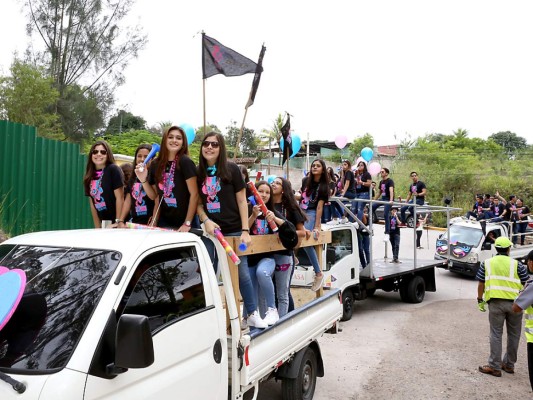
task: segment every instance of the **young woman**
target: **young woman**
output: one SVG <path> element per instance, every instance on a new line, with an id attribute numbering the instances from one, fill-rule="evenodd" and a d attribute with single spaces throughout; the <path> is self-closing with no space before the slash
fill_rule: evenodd
<path id="1" fill-rule="evenodd" d="M 423 218 L 419 218 L 416 227 L 416 241 L 417 249 L 424 249 L 421 245 L 421 240 L 423 232 L 424 226 L 426 225 L 427 219 L 429 214 L 425 214 Z"/>
<path id="2" fill-rule="evenodd" d="M 356 197 L 355 186 L 355 179 L 354 174 L 351 170 L 351 162 L 346 159 L 342 161 L 341 178 L 339 178 L 339 184 L 338 197 L 344 197 L 349 199 L 353 199 Z M 335 202 L 334 205 L 339 215 L 344 217 L 346 213 L 340 205 Z M 353 220 L 351 216 L 349 220 Z M 355 207 L 352 205 L 352 209 Z"/>
<path id="3" fill-rule="evenodd" d="M 299 239 L 306 238 L 306 231 L 304 224 L 307 219 L 305 215 L 299 206 L 294 194 L 290 181 L 284 178 L 276 177 L 272 183 L 272 196 L 275 210 L 281 214 L 286 219 L 292 223 L 296 228 Z M 279 315 L 281 317 L 294 308 L 293 301 L 291 306 L 290 282 L 294 267 L 294 255 L 291 250 L 287 256 L 279 253 L 275 255 L 276 265 L 274 276 Z"/>
<path id="4" fill-rule="evenodd" d="M 213 235 L 216 228 L 220 229 L 224 236 L 239 236 L 241 241 L 248 246 L 252 243 L 249 232 L 248 211 L 245 182 L 237 165 L 227 160 L 227 154 L 223 135 L 216 132 L 208 132 L 202 141 L 198 169 L 198 187 L 200 201 L 198 203 L 197 212 L 200 220 L 208 234 Z M 249 326 L 264 328 L 268 326 L 261 318 L 257 310 L 257 301 L 250 275 L 246 256 L 240 256 L 241 262 L 238 267 L 239 277 L 239 285 L 248 317 L 247 322 Z M 216 266 L 216 257 L 212 263 Z"/>
<path id="5" fill-rule="evenodd" d="M 370 190 L 372 182 L 372 178 L 369 172 L 368 172 L 366 163 L 364 161 L 360 161 L 357 165 L 357 168 L 355 176 L 356 182 L 355 190 L 356 192 L 356 199 L 363 199 L 370 200 Z M 354 212 L 360 220 L 362 220 L 364 207 L 367 203 L 363 202 L 359 202 L 355 202 L 353 213 Z"/>
<path id="6" fill-rule="evenodd" d="M 291 265 L 292 256 L 289 250 L 267 253 L 263 253 L 249 256 L 248 261 L 252 282 L 256 291 L 259 296 L 259 308 L 262 315 L 265 314 L 264 321 L 269 325 L 273 325 L 279 318 L 287 313 L 288 307 L 288 288 L 287 277 L 291 275 L 289 268 Z M 259 195 L 265 204 L 268 210 L 266 216 L 262 214 L 260 207 L 256 205 L 251 208 L 251 214 L 249 218 L 249 223 L 252 235 L 261 235 L 273 233 L 269 225 L 270 221 L 274 221 L 278 227 L 285 223 L 285 221 L 280 213 L 275 212 L 272 194 L 273 188 L 265 181 L 259 181 L 255 185 Z M 276 278 L 278 301 L 278 306 L 284 308 L 278 311 L 276 307 L 276 293 L 272 278 L 275 273 Z"/>
<path id="7" fill-rule="evenodd" d="M 311 172 L 309 176 L 304 179 L 301 190 L 301 199 L 300 206 L 306 214 L 308 219 L 304 225 L 306 229 L 313 232 L 313 236 L 317 236 L 321 229 L 321 221 L 324 203 L 329 200 L 329 179 L 326 170 L 326 166 L 324 161 L 316 158 L 311 165 Z M 315 278 L 311 290 L 316 291 L 321 287 L 324 276 L 321 270 L 317 255 L 313 246 L 303 247 L 307 255 L 313 266 L 315 274 Z"/>
<path id="8" fill-rule="evenodd" d="M 124 199 L 123 174 L 121 168 L 115 164 L 114 156 L 108 143 L 104 141 L 98 141 L 91 146 L 89 154 L 83 181 L 85 190 L 85 195 L 89 197 L 90 208 L 95 228 L 102 228 L 102 221 L 108 220 L 113 222 L 113 227 L 124 227 L 121 217 Z"/>
<path id="9" fill-rule="evenodd" d="M 123 208 L 122 219 L 126 221 L 128 216 L 131 218 L 131 222 L 147 225 L 150 224 L 152 218 L 154 207 L 154 200 L 150 199 L 145 191 L 141 182 L 134 173 L 126 183 L 124 208 Z M 141 144 L 136 149 L 134 157 L 134 165 L 139 165 L 145 161 L 152 147 L 150 144 Z M 145 167 L 148 169 L 151 164 L 151 159 Z"/>
<path id="10" fill-rule="evenodd" d="M 148 174 L 146 168 L 140 164 L 136 165 L 135 173 L 147 195 L 152 200 L 159 199 L 155 207 L 155 216 L 158 227 L 169 228 L 188 233 L 191 227 L 198 200 L 198 190 L 196 178 L 196 167 L 193 161 L 188 157 L 188 145 L 186 135 L 182 128 L 173 125 L 164 133 L 161 143 L 159 155 L 150 166 Z"/>
<path id="11" fill-rule="evenodd" d="M 327 223 L 333 218 L 338 218 L 338 214 L 335 205 L 328 201 L 329 202 L 325 203 L 324 210 L 322 218 L 322 223 Z M 332 167 L 327 167 L 327 173 L 329 177 L 329 197 L 334 196 L 336 192 L 337 180 L 334 172 Z"/>

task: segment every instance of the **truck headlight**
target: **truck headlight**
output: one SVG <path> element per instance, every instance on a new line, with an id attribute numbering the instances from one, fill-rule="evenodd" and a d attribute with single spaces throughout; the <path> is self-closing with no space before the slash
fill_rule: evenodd
<path id="1" fill-rule="evenodd" d="M 478 255 L 476 254 L 472 255 L 470 255 L 467 260 L 468 263 L 476 264 L 478 261 Z"/>

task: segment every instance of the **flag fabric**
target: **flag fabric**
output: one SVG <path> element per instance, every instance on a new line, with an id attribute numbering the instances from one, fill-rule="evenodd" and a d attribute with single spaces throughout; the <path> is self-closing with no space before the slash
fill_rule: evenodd
<path id="1" fill-rule="evenodd" d="M 262 63 L 263 59 L 266 49 L 267 48 L 263 45 L 261 50 L 260 53 L 255 74 L 254 77 L 250 94 L 248 101 L 245 107 L 246 110 L 249 106 L 253 105 L 259 84 L 261 76 L 262 70 L 263 72 Z"/>
<path id="2" fill-rule="evenodd" d="M 258 69 L 256 63 L 246 57 L 223 45 L 214 39 L 202 33 L 202 58 L 203 80 L 217 74 L 222 74 L 227 77 L 243 75 L 249 73 L 257 73 Z M 262 72 L 262 67 L 259 71 Z"/>
<path id="3" fill-rule="evenodd" d="M 287 119 L 284 125 L 282 126 L 281 131 L 284 141 L 284 147 L 283 151 L 282 166 L 285 162 L 285 161 L 289 159 L 292 151 L 292 140 L 290 132 L 290 116 L 287 112 Z"/>

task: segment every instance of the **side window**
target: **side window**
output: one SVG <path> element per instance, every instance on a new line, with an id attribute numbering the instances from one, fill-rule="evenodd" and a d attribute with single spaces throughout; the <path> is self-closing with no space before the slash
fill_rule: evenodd
<path id="1" fill-rule="evenodd" d="M 347 229 L 340 229 L 332 231 L 332 241 L 327 246 L 326 261 L 326 270 L 330 269 L 332 265 L 348 255 L 352 254 L 353 250 L 352 237 L 351 230 Z"/>
<path id="2" fill-rule="evenodd" d="M 140 262 L 126 291 L 117 314 L 131 314 L 144 315 L 149 318 L 152 333 L 156 333 L 167 325 L 201 311 L 206 308 L 205 292 L 199 265 L 195 249 L 191 247 L 165 251 L 150 255 Z"/>

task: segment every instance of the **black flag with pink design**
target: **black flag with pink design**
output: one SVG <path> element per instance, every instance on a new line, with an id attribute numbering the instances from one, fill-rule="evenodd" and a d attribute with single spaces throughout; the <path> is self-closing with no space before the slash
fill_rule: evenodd
<path id="1" fill-rule="evenodd" d="M 287 119 L 284 125 L 282 126 L 281 131 L 284 141 L 284 147 L 283 152 L 282 165 L 284 164 L 286 160 L 288 160 L 292 152 L 292 140 L 290 130 L 290 114 L 287 113 Z"/>
<path id="2" fill-rule="evenodd" d="M 216 40 L 202 33 L 202 58 L 203 80 L 217 74 L 222 74 L 227 77 L 245 75 L 243 74 L 262 72 L 262 67 L 258 67 L 256 63 L 246 57 L 223 45 Z"/>

